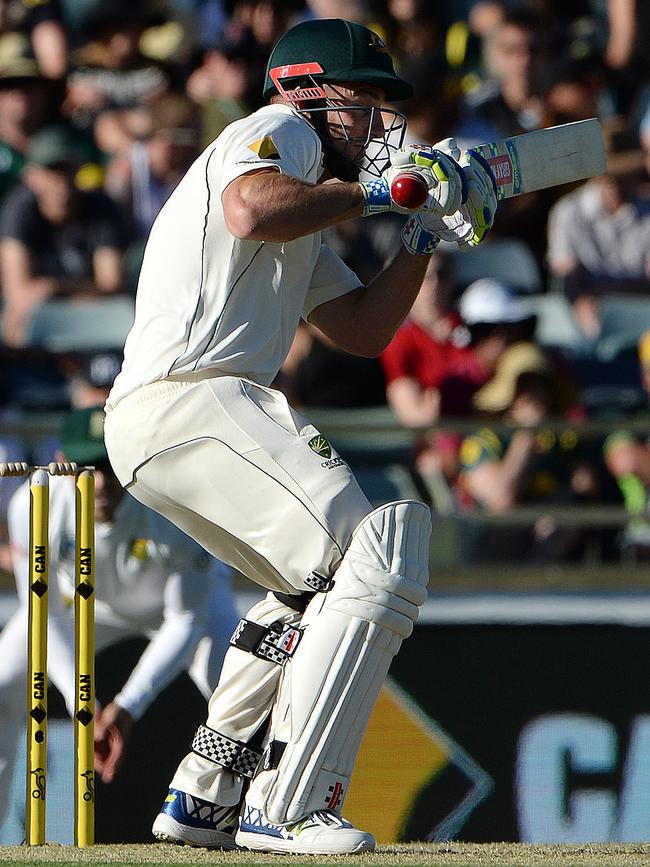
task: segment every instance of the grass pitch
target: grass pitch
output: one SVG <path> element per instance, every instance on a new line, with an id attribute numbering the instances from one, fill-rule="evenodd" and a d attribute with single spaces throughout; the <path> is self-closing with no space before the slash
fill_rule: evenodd
<path id="1" fill-rule="evenodd" d="M 427 844 L 415 843 L 380 847 L 375 853 L 341 856 L 310 856 L 275 855 L 243 851 L 225 852 L 157 844 L 139 844 L 99 845 L 85 849 L 49 844 L 42 847 L 0 847 L 0 864 L 36 864 L 77 865 L 81 862 L 114 867 L 118 865 L 188 865 L 221 864 L 242 867 L 249 865 L 286 865 L 290 867 L 328 867 L 332 865 L 366 865 L 370 867 L 481 867 L 650 867 L 650 844 L 629 845 L 597 844 L 566 846 L 540 846 L 507 843 L 473 844 L 452 843 L 444 844 Z"/>

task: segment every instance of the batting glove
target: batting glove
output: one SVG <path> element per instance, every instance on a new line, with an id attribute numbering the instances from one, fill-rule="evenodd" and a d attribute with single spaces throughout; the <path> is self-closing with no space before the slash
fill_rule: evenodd
<path id="1" fill-rule="evenodd" d="M 409 253 L 416 255 L 431 255 L 439 244 L 441 237 L 439 234 L 426 228 L 423 218 L 423 213 L 419 212 L 411 216 L 402 229 L 401 236 L 402 242 Z M 441 223 L 441 219 L 436 217 L 434 222 Z"/>
<path id="2" fill-rule="evenodd" d="M 467 250 L 475 247 L 484 241 L 493 223 L 497 207 L 496 185 L 488 164 L 481 155 L 469 149 L 461 154 L 458 161 L 467 178 L 468 198 L 454 214 L 440 217 L 423 212 L 419 214 L 423 228 L 440 239 L 451 242 L 457 242 L 459 249 Z"/>
<path id="3" fill-rule="evenodd" d="M 360 183 L 365 201 L 363 216 L 390 211 L 402 213 L 411 213 L 415 210 L 426 210 L 441 216 L 455 213 L 466 198 L 468 192 L 466 178 L 458 163 L 449 155 L 433 147 L 420 145 L 409 145 L 391 153 L 391 165 L 386 169 L 381 178 Z M 417 209 L 408 209 L 397 204 L 391 197 L 391 186 L 395 178 L 406 171 L 421 175 L 427 186 L 429 194 L 425 203 Z"/>
<path id="4" fill-rule="evenodd" d="M 460 210 L 466 217 L 471 226 L 472 230 L 461 242 L 459 246 L 473 247 L 477 246 L 484 240 L 493 224 L 497 208 L 497 189 L 495 180 L 487 162 L 481 154 L 470 149 L 461 156 L 460 163 L 468 182 L 468 193 L 467 200 Z"/>

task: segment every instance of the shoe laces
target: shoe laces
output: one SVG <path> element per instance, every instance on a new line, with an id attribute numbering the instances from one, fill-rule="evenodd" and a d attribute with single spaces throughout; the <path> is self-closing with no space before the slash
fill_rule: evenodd
<path id="1" fill-rule="evenodd" d="M 299 833 L 307 828 L 314 827 L 350 827 L 350 823 L 328 810 L 319 810 L 311 813 L 296 822 L 287 826 L 288 831 Z"/>

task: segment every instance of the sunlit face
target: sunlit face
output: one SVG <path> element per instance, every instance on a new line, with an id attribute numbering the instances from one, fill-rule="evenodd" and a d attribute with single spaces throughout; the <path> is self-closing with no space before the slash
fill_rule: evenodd
<path id="1" fill-rule="evenodd" d="M 28 184 L 35 194 L 40 203 L 45 206 L 51 219 L 64 220 L 71 212 L 75 195 L 75 186 L 74 182 L 75 172 L 74 167 L 64 164 L 55 166 L 28 165 L 25 177 Z"/>
<path id="2" fill-rule="evenodd" d="M 527 77 L 533 74 L 537 67 L 539 51 L 539 41 L 534 33 L 518 26 L 510 25 L 504 25 L 495 37 L 490 49 L 490 64 L 499 77 L 505 79 L 512 77 Z"/>
<path id="3" fill-rule="evenodd" d="M 47 107 L 47 92 L 43 83 L 40 79 L 21 79 L 13 83 L 5 81 L 0 83 L 0 118 L 4 124 L 10 126 L 14 125 L 28 132 L 32 132 L 40 126 Z"/>

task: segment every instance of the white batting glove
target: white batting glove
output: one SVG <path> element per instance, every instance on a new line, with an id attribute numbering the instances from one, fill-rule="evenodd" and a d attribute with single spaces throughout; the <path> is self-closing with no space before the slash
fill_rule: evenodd
<path id="1" fill-rule="evenodd" d="M 386 169 L 381 178 L 359 183 L 365 198 L 363 216 L 390 211 L 401 213 L 411 213 L 417 210 L 425 210 L 441 216 L 455 213 L 467 196 L 467 186 L 465 176 L 457 163 L 451 156 L 430 146 L 418 145 L 409 145 L 391 153 L 391 165 Z M 397 204 L 391 197 L 391 186 L 395 178 L 406 171 L 421 175 L 427 186 L 429 192 L 428 197 L 423 205 L 415 209 L 408 209 Z"/>
<path id="2" fill-rule="evenodd" d="M 459 246 L 472 248 L 479 245 L 484 240 L 493 224 L 497 208 L 497 189 L 495 181 L 487 161 L 477 152 L 469 149 L 462 154 L 459 162 L 465 174 L 468 184 L 468 193 L 467 200 L 460 209 L 470 224 L 472 231 L 460 241 Z"/>
<path id="3" fill-rule="evenodd" d="M 461 151 L 455 138 L 451 137 L 439 141 L 434 144 L 432 148 L 439 150 L 448 155 L 457 163 L 460 161 L 461 155 Z"/>
<path id="4" fill-rule="evenodd" d="M 415 255 L 431 255 L 438 245 L 441 239 L 440 234 L 427 227 L 423 218 L 425 212 L 418 212 L 409 218 L 402 229 L 401 234 L 402 243 L 408 252 Z M 432 218 L 429 222 L 443 225 L 439 217 Z"/>
<path id="5" fill-rule="evenodd" d="M 470 149 L 461 154 L 459 162 L 467 178 L 468 193 L 466 201 L 455 214 L 439 217 L 422 211 L 417 216 L 422 229 L 439 239 L 451 242 L 457 242 L 459 249 L 470 249 L 479 245 L 486 237 L 493 223 L 497 206 L 496 185 L 488 165 L 483 157 Z M 402 237 L 406 246 L 410 248 L 402 233 Z"/>

